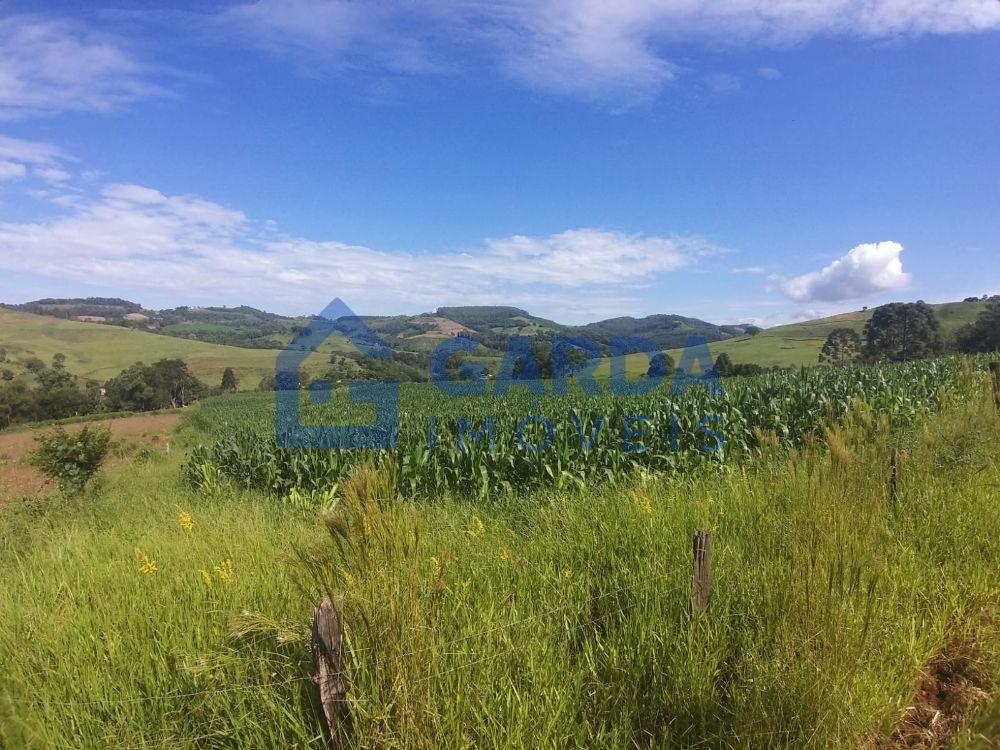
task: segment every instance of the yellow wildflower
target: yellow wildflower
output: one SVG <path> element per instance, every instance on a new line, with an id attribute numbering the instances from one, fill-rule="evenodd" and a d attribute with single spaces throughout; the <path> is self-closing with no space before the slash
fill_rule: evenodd
<path id="1" fill-rule="evenodd" d="M 499 556 L 501 561 L 505 562 L 509 560 L 509 553 L 506 547 L 502 547 Z"/>
<path id="2" fill-rule="evenodd" d="M 206 570 L 203 569 L 199 571 L 202 580 L 206 587 L 211 588 L 213 585 L 213 580 L 211 574 Z"/>
<path id="3" fill-rule="evenodd" d="M 569 567 L 563 568 L 562 575 L 567 582 L 572 580 L 573 576 L 573 572 Z"/>
<path id="4" fill-rule="evenodd" d="M 234 575 L 233 565 L 232 560 L 228 559 L 214 567 L 214 571 L 222 583 L 230 583 Z"/>
<path id="5" fill-rule="evenodd" d="M 437 556 L 432 556 L 430 560 L 432 568 L 433 578 L 440 578 L 442 573 L 442 566 L 440 560 Z"/>
<path id="6" fill-rule="evenodd" d="M 158 567 L 156 561 L 148 556 L 147 554 L 136 547 L 136 553 L 138 560 L 138 567 L 141 572 L 150 575 L 154 575 L 158 571 Z"/>
<path id="7" fill-rule="evenodd" d="M 647 515 L 652 515 L 653 509 L 651 500 L 645 492 L 641 491 L 635 491 L 632 495 L 634 503 L 638 510 Z"/>
<path id="8" fill-rule="evenodd" d="M 473 516 L 473 528 L 465 532 L 470 536 L 474 538 L 482 535 L 485 531 L 485 526 L 483 521 L 477 516 Z"/>
<path id="9" fill-rule="evenodd" d="M 193 529 L 193 520 L 190 514 L 182 509 L 178 508 L 178 523 L 185 532 L 191 532 Z"/>

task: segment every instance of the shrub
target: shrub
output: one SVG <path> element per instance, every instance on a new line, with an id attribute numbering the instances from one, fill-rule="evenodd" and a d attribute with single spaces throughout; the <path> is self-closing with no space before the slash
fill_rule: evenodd
<path id="1" fill-rule="evenodd" d="M 31 456 L 31 462 L 45 475 L 57 480 L 61 489 L 65 491 L 80 491 L 100 468 L 106 457 L 111 445 L 110 429 L 88 426 L 78 432 L 71 434 L 60 428 L 36 437 L 37 446 Z"/>

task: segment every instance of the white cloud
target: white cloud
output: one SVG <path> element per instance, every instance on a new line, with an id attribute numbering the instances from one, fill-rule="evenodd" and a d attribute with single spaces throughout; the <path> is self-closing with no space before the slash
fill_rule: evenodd
<path id="1" fill-rule="evenodd" d="M 54 167 L 37 167 L 32 170 L 34 175 L 46 182 L 53 183 L 61 183 L 70 180 L 72 176 L 68 171 Z"/>
<path id="2" fill-rule="evenodd" d="M 393 73 L 417 73 L 438 72 L 448 68 L 438 51 L 446 37 L 437 26 L 451 27 L 456 18 L 449 1 L 412 5 L 403 3 L 365 4 L 342 0 L 257 0 L 253 2 L 228 7 L 219 14 L 216 22 L 232 34 L 268 51 L 301 62 L 300 70 L 307 75 L 318 76 L 330 71 L 354 71 L 374 68 Z"/>
<path id="3" fill-rule="evenodd" d="M 56 146 L 41 142 L 13 138 L 0 134 L 0 158 L 31 164 L 49 165 L 64 157 Z"/>
<path id="4" fill-rule="evenodd" d="M 785 280 L 781 283 L 782 289 L 791 299 L 801 302 L 833 302 L 864 297 L 879 293 L 905 288 L 910 282 L 910 275 L 904 272 L 900 256 L 904 247 L 896 242 L 886 241 L 858 245 L 843 256 L 819 271 Z"/>
<path id="5" fill-rule="evenodd" d="M 54 183 L 66 181 L 72 177 L 57 165 L 69 159 L 56 147 L 48 143 L 18 139 L 0 134 L 0 181 L 19 179 L 25 177 L 30 166 L 33 175 L 47 182 Z"/>
<path id="6" fill-rule="evenodd" d="M 163 94 L 164 90 L 147 80 L 148 70 L 115 42 L 75 24 L 29 15 L 19 15 L 0 18 L 0 119 L 12 119 L 70 111 L 91 111 L 104 112 L 141 98 Z"/>
<path id="7" fill-rule="evenodd" d="M 677 270 L 691 265 L 701 256 L 718 252 L 717 248 L 699 238 L 683 237 L 647 237 L 640 235 L 629 235 L 597 229 L 576 229 L 544 237 L 516 236 L 486 242 L 486 252 L 470 258 L 474 268 L 484 270 L 493 277 L 528 283 L 544 283 L 572 287 L 588 284 L 614 284 L 640 281 L 655 274 Z"/>
<path id="8" fill-rule="evenodd" d="M 511 77 L 532 87 L 587 97 L 641 98 L 652 94 L 675 78 L 678 70 L 666 54 L 672 43 L 784 45 L 818 36 L 877 38 L 905 35 L 974 33 L 1000 28 L 1000 4 L 995 0 L 769 0 L 732 0 L 716 3 L 679 0 L 439 0 L 417 4 L 381 4 L 363 7 L 348 0 L 259 0 L 225 10 L 220 19 L 232 31 L 266 48 L 301 60 L 314 72 L 316 62 L 335 70 L 371 69 L 407 73 L 450 68 L 474 54 L 493 63 Z M 775 78 L 775 68 L 761 68 L 759 75 Z"/>
<path id="9" fill-rule="evenodd" d="M 604 310 L 628 308 L 627 295 L 660 275 L 696 265 L 700 257 L 723 251 L 701 238 L 644 236 L 593 228 L 581 228 L 544 236 L 515 236 L 488 240 L 464 252 L 430 253 L 387 252 L 369 247 L 283 235 L 272 222 L 253 222 L 241 212 L 195 196 L 173 196 L 136 184 L 111 184 L 90 197 L 75 193 L 56 194 L 48 199 L 63 211 L 62 216 L 35 223 L 0 222 L 0 269 L 122 289 L 148 288 L 177 299 L 236 301 L 267 298 L 273 305 L 302 312 L 321 309 L 333 296 L 340 296 L 362 309 L 424 309 L 441 304 L 494 303 L 514 299 L 523 304 L 537 300 L 537 308 Z"/>
<path id="10" fill-rule="evenodd" d="M 23 164 L 7 161 L 0 161 L 0 181 L 19 179 L 25 175 L 26 169 Z"/>

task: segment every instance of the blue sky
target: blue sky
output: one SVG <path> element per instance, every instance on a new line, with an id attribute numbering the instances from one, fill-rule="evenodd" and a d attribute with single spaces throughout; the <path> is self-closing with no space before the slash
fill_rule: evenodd
<path id="1" fill-rule="evenodd" d="M 314 313 L 338 295 L 361 313 L 414 313 L 452 304 L 513 304 L 567 323 L 660 312 L 692 315 L 716 322 L 780 323 L 900 299 L 945 301 L 1000 291 L 1000 4 L 994 0 L 789 0 L 700 3 L 693 0 L 621 0 L 617 2 L 432 0 L 420 4 L 270 0 L 252 3 L 96 4 L 0 2 L 0 300 L 14 302 L 45 296 L 124 296 L 150 306 L 248 304 L 283 313 Z"/>

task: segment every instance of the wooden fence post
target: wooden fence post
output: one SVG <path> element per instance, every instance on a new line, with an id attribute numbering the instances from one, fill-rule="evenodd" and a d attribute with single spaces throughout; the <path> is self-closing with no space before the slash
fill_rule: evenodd
<path id="1" fill-rule="evenodd" d="M 339 750 L 342 746 L 342 734 L 349 724 L 347 700 L 347 687 L 343 671 L 343 620 L 344 596 L 340 595 L 334 602 L 327 598 L 315 609 L 312 633 L 313 682 L 317 685 L 325 723 L 328 731 L 329 747 Z"/>
<path id="2" fill-rule="evenodd" d="M 705 529 L 699 529 L 695 531 L 693 542 L 693 570 L 691 584 L 691 612 L 700 615 L 707 611 L 711 596 L 711 567 L 712 545 L 712 531 Z"/>
<path id="3" fill-rule="evenodd" d="M 894 447 L 891 454 L 890 464 L 889 487 L 889 498 L 890 504 L 895 504 L 897 493 L 899 462 L 899 449 Z"/>
<path id="4" fill-rule="evenodd" d="M 993 394 L 996 407 L 1000 410 L 1000 361 L 994 361 L 989 363 L 989 369 L 992 375 L 993 385 Z"/>

